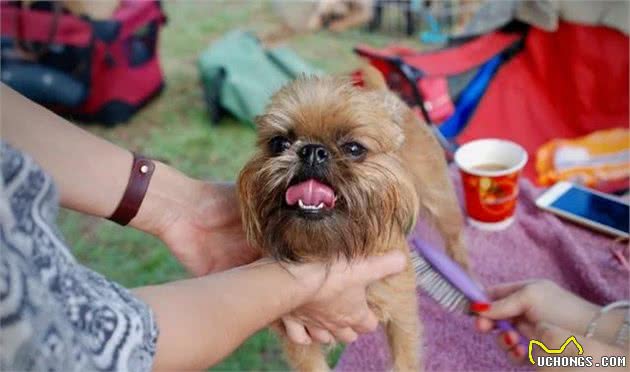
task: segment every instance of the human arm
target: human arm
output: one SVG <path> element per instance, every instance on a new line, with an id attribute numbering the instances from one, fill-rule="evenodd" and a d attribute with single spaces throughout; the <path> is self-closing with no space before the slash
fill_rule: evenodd
<path id="1" fill-rule="evenodd" d="M 123 195 L 129 178 L 133 156 L 129 151 L 94 135 L 72 124 L 63 118 L 25 98 L 5 85 L 0 83 L 2 130 L 2 139 L 31 155 L 53 178 L 59 191 L 61 205 L 67 208 L 100 217 L 109 217 L 114 211 Z M 143 201 L 135 218 L 131 220 L 130 225 L 160 238 L 166 243 L 173 253 L 193 274 L 201 275 L 250 262 L 258 256 L 246 243 L 242 230 L 234 186 L 229 184 L 208 183 L 193 179 L 161 162 L 156 162 L 156 168 Z"/>
<path id="2" fill-rule="evenodd" d="M 33 103 L 2 83 L 1 87 L 2 113 L 2 136 L 5 141 L 27 153 L 37 161 L 53 178 L 59 190 L 61 204 L 65 207 L 97 216 L 106 217 L 112 214 L 122 196 L 126 186 L 132 161 L 132 153 L 73 125 L 45 108 Z"/>
<path id="3" fill-rule="evenodd" d="M 342 320 L 351 327 L 353 315 L 367 307 L 365 297 L 344 301 L 342 294 L 359 288 L 365 288 L 368 283 L 402 270 L 405 264 L 404 256 L 398 253 L 377 257 L 373 257 L 358 261 L 350 265 L 342 259 L 328 267 L 323 264 L 281 264 L 265 259 L 237 268 L 208 276 L 161 285 L 139 288 L 133 291 L 152 308 L 160 330 L 154 368 L 160 370 L 176 370 L 204 368 L 216 363 L 229 354 L 250 335 L 282 316 L 302 307 L 307 307 L 320 318 L 325 318 L 335 323 Z"/>
<path id="4" fill-rule="evenodd" d="M 510 319 L 524 336 L 531 339 L 539 337 L 553 339 L 557 333 L 567 332 L 580 337 L 585 334 L 590 323 L 599 311 L 601 307 L 575 295 L 550 281 L 544 280 L 530 281 L 506 284 L 491 288 L 488 295 L 495 300 L 479 312 L 479 316 L 476 322 L 476 327 L 484 333 L 494 328 L 494 320 L 503 319 Z M 596 331 L 593 336 L 593 342 L 600 343 L 612 349 L 624 316 L 624 312 L 611 312 L 603 317 L 598 323 Z M 499 335 L 499 344 L 505 348 L 514 359 L 523 359 L 526 352 L 522 347 L 516 345 L 518 335 L 513 330 Z"/>

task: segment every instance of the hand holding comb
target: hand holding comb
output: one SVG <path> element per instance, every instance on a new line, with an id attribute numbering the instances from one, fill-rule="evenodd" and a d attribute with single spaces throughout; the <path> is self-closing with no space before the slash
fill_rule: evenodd
<path id="1" fill-rule="evenodd" d="M 418 238 L 412 238 L 411 243 L 414 248 L 411 258 L 416 274 L 416 283 L 434 299 L 449 311 L 457 310 L 467 312 L 470 302 L 491 302 L 485 292 L 464 270 L 441 251 Z M 513 331 L 520 335 L 518 342 L 527 350 L 529 341 L 518 332 L 508 320 L 495 320 L 496 328 L 503 332 Z"/>

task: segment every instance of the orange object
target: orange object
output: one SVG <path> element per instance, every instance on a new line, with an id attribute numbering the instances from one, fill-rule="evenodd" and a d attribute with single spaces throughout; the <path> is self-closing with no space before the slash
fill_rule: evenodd
<path id="1" fill-rule="evenodd" d="M 549 141 L 538 149 L 536 156 L 536 169 L 538 177 L 538 182 L 542 185 L 551 185 L 559 181 L 566 181 L 577 182 L 590 187 L 597 187 L 604 184 L 630 178 L 630 130 L 623 128 L 615 128 L 613 129 L 597 131 L 585 136 L 573 139 L 558 139 Z"/>

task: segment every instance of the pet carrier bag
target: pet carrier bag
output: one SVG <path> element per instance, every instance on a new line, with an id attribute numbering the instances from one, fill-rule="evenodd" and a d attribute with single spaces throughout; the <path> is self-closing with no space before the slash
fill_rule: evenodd
<path id="1" fill-rule="evenodd" d="M 579 137 L 595 131 L 619 127 L 627 127 L 629 118 L 629 44 L 627 35 L 609 27 L 578 24 L 560 21 L 556 31 L 551 32 L 535 27 L 528 28 L 526 34 L 494 32 L 452 48 L 426 53 L 395 47 L 380 49 L 360 47 L 355 50 L 383 72 L 392 90 L 397 91 L 428 123 L 439 125 L 435 132 L 447 139 L 445 143 L 453 148 L 455 140 L 460 143 L 481 138 L 502 138 L 517 142 L 526 149 L 531 160 L 524 169 L 524 176 L 536 181 L 535 155 L 538 148 L 552 139 Z"/>
<path id="2" fill-rule="evenodd" d="M 2 37 L 1 52 L 2 81 L 26 96 L 60 113 L 68 115 L 75 119 L 112 124 L 127 120 L 161 90 L 164 81 L 156 49 L 160 25 L 164 24 L 165 18 L 159 3 L 152 1 L 121 1 L 111 19 L 99 20 L 73 14 L 63 8 L 62 2 L 32 2 L 27 6 L 19 2 L 3 2 L 1 6 L 1 33 Z"/>
<path id="3" fill-rule="evenodd" d="M 453 47 L 431 52 L 421 52 L 408 48 L 394 45 L 381 49 L 377 49 L 362 45 L 356 47 L 355 52 L 360 56 L 368 59 L 370 63 L 382 72 L 390 88 L 394 91 L 430 125 L 440 125 L 435 132 L 445 148 L 452 151 L 453 147 L 452 141 L 463 128 L 474 111 L 490 81 L 501 65 L 507 61 L 522 48 L 523 32 L 505 32 L 497 31 Z"/>

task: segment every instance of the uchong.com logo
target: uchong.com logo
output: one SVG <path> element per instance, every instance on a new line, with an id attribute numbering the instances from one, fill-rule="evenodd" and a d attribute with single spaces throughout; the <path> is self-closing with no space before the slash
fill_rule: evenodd
<path id="1" fill-rule="evenodd" d="M 626 356 L 603 356 L 596 362 L 592 356 L 584 355 L 584 350 L 582 346 L 577 340 L 575 336 L 570 336 L 559 348 L 555 349 L 548 348 L 545 344 L 538 340 L 533 339 L 529 341 L 528 352 L 529 361 L 534 365 L 538 367 L 626 367 Z M 577 355 L 561 355 L 571 343 L 577 348 Z M 543 352 L 547 354 L 534 357 L 533 352 L 534 344 L 541 348 Z"/>

